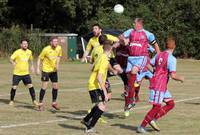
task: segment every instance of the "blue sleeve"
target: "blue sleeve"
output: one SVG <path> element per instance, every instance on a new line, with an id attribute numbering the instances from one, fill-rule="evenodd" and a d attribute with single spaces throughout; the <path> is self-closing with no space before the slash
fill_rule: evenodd
<path id="1" fill-rule="evenodd" d="M 155 50 L 151 45 L 148 45 L 148 51 L 152 53 L 156 51 Z"/>
<path id="2" fill-rule="evenodd" d="M 133 29 L 130 29 L 126 30 L 124 33 L 123 31 L 123 35 L 125 38 L 129 38 L 130 34 Z"/>
<path id="3" fill-rule="evenodd" d="M 148 39 L 149 43 L 150 43 L 155 40 L 155 38 L 154 34 L 148 31 L 144 30 Z"/>
<path id="4" fill-rule="evenodd" d="M 151 65 L 155 66 L 156 56 L 158 55 L 155 55 L 151 60 L 151 62 L 150 60 Z"/>
<path id="5" fill-rule="evenodd" d="M 169 71 L 170 72 L 174 71 L 175 73 L 176 69 L 176 59 L 171 53 L 168 57 L 168 62 L 167 67 Z"/>

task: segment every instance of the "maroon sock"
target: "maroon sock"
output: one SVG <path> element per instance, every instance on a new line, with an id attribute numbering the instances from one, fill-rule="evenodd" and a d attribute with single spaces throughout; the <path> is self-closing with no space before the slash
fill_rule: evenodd
<path id="1" fill-rule="evenodd" d="M 161 107 L 161 105 L 159 104 L 155 105 L 153 105 L 152 109 L 149 111 L 142 122 L 141 127 L 146 127 L 147 125 L 148 124 L 153 120 L 155 115 L 157 114 Z"/>
<path id="2" fill-rule="evenodd" d="M 128 94 L 127 100 L 127 104 L 129 104 L 133 103 L 133 98 L 135 94 L 135 90 L 134 83 L 136 79 L 136 74 L 129 73 L 131 74 L 129 74 L 130 76 L 128 82 L 129 89 Z"/>
<path id="3" fill-rule="evenodd" d="M 171 101 L 166 102 L 166 105 L 162 107 L 161 108 L 160 110 L 156 115 L 155 119 L 157 120 L 166 114 L 172 109 L 173 109 L 175 105 L 174 100 L 169 100 Z"/>

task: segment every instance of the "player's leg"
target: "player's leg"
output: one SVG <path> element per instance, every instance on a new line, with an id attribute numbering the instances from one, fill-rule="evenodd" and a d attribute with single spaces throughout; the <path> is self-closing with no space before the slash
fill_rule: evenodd
<path id="1" fill-rule="evenodd" d="M 14 105 L 14 99 L 16 94 L 16 90 L 18 85 L 21 80 L 20 76 L 16 75 L 13 75 L 12 82 L 12 87 L 10 93 L 10 100 L 9 105 L 12 105 L 10 106 Z"/>
<path id="2" fill-rule="evenodd" d="M 125 101 L 124 114 L 126 117 L 129 116 L 129 111 L 133 105 L 132 103 L 134 102 L 133 99 L 134 101 L 133 97 L 134 93 L 134 87 L 133 85 L 136 78 L 136 74 L 133 74 L 132 71 L 134 67 L 134 65 L 135 63 L 133 58 L 131 57 L 129 57 L 127 62 L 127 66 L 126 71 L 128 78 L 128 94 L 129 95 L 125 96 Z"/>
<path id="3" fill-rule="evenodd" d="M 136 75 L 139 70 L 139 67 L 137 66 L 133 66 L 132 70 L 129 74 L 129 78 L 128 82 L 129 90 L 128 94 L 129 102 L 128 104 L 133 104 L 134 103 L 134 99 L 135 91 L 134 83 L 136 79 Z"/>
<path id="4" fill-rule="evenodd" d="M 86 132 L 94 131 L 93 130 L 93 129 L 98 120 L 101 116 L 105 110 L 105 104 L 103 103 L 104 99 L 103 91 L 98 89 L 97 90 L 89 91 L 90 96 L 93 103 L 97 103 L 98 104 L 94 105 L 90 112 L 90 114 L 89 112 L 85 118 L 84 116 L 84 119 L 80 122 L 86 126 Z"/>
<path id="5" fill-rule="evenodd" d="M 101 102 L 97 105 L 98 106 L 94 108 L 93 116 L 92 117 L 90 122 L 87 128 L 86 127 L 86 132 L 96 132 L 94 129 L 95 126 L 97 122 L 101 117 L 106 108 L 106 107 L 105 103 Z"/>
<path id="6" fill-rule="evenodd" d="M 44 110 L 44 105 L 43 101 L 46 90 L 48 86 L 49 77 L 49 73 L 43 72 L 42 73 L 41 79 L 42 83 L 42 87 L 39 94 L 39 110 L 42 111 Z"/>
<path id="7" fill-rule="evenodd" d="M 91 101 L 93 105 L 92 109 L 89 110 L 87 116 L 82 120 L 85 122 L 89 122 L 95 111 L 96 109 L 94 108 L 98 106 L 97 105 L 100 101 L 99 100 L 99 96 L 97 90 L 92 90 L 90 91 L 89 92 L 89 96 L 90 94 Z"/>
<path id="8" fill-rule="evenodd" d="M 165 96 L 164 101 L 166 104 L 166 105 L 162 107 L 158 113 L 156 115 L 155 120 L 157 120 L 168 113 L 168 112 L 174 108 L 175 104 L 173 99 L 169 91 L 168 90 L 165 92 Z"/>
<path id="9" fill-rule="evenodd" d="M 153 120 L 155 115 L 159 110 L 161 108 L 161 104 L 154 104 L 151 110 L 149 110 L 142 122 L 140 126 L 138 127 L 137 132 L 139 132 L 140 133 L 143 129 L 145 131 L 146 126 Z"/>
<path id="10" fill-rule="evenodd" d="M 33 86 L 32 81 L 30 75 L 25 75 L 25 77 L 24 75 L 22 80 L 24 84 L 24 85 L 28 87 L 29 91 L 33 104 L 34 105 L 37 107 L 39 105 L 37 101 L 36 102 L 36 97 L 35 90 Z"/>
<path id="11" fill-rule="evenodd" d="M 52 83 L 52 107 L 57 110 L 60 110 L 60 106 L 59 108 L 57 101 L 58 93 L 58 87 L 59 89 L 58 84 L 58 77 L 57 72 L 54 72 L 50 74 L 49 77 Z"/>
<path id="12" fill-rule="evenodd" d="M 149 99 L 149 101 L 152 105 L 153 103 L 153 106 L 151 110 L 149 110 L 144 119 L 139 127 L 138 126 L 137 132 L 140 132 L 145 131 L 145 127 L 149 124 L 152 126 L 150 123 L 155 117 L 155 116 L 159 111 L 160 110 L 162 101 L 164 97 L 164 93 L 161 92 L 156 90 L 150 90 Z M 156 130 L 159 131 L 159 130 L 160 129 Z"/>
<path id="13" fill-rule="evenodd" d="M 124 97 L 128 95 L 128 78 L 126 73 L 124 69 L 123 72 L 120 74 L 119 75 L 121 78 L 123 82 L 124 86 L 124 90 L 122 94 L 122 97 Z"/>

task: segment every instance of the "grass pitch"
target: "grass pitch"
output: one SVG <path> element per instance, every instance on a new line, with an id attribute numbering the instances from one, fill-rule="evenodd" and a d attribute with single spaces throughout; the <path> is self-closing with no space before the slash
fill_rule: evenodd
<path id="1" fill-rule="evenodd" d="M 17 90 L 14 107 L 8 105 L 12 74 L 12 67 L 7 60 L 0 60 L 0 61 L 0 87 L 0 135 L 75 135 L 84 134 L 84 126 L 80 125 L 80 121 L 87 111 L 92 106 L 90 100 L 87 90 L 87 82 L 89 75 L 89 65 L 70 62 L 62 62 L 60 71 L 59 72 L 59 85 L 60 85 L 58 101 L 61 107 L 61 111 L 54 111 L 51 107 L 51 90 L 50 83 L 44 99 L 45 103 L 45 111 L 41 112 L 37 111 L 32 105 L 27 87 L 26 89 L 21 82 Z M 168 87 L 176 102 L 175 108 L 164 117 L 158 121 L 161 131 L 160 133 L 155 132 L 148 127 L 150 131 L 148 134 L 169 135 L 196 135 L 200 133 L 200 90 L 199 92 L 200 84 L 200 61 L 188 60 L 178 60 L 177 69 L 178 74 L 185 76 L 185 81 L 183 84 L 170 80 Z M 151 107 L 148 103 L 148 81 L 144 80 L 140 93 L 141 100 L 131 112 L 129 117 L 125 118 L 123 114 L 123 109 L 124 101 L 121 95 L 123 87 L 121 80 L 117 77 L 114 77 L 110 79 L 112 85 L 113 99 L 108 104 L 108 111 L 104 116 L 108 122 L 107 124 L 97 123 L 96 128 L 99 135 L 111 134 L 120 135 L 132 135 L 136 134 L 136 128 L 141 122 L 147 112 Z M 40 76 L 32 75 L 32 80 L 38 97 L 41 84 L 40 80 Z"/>

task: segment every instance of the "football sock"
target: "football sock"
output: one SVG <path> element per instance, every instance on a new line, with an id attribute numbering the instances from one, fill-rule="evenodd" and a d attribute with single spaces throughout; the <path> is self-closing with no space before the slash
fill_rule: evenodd
<path id="1" fill-rule="evenodd" d="M 31 96 L 32 100 L 32 101 L 36 100 L 34 87 L 30 87 L 32 88 L 29 88 L 29 92 Z"/>
<path id="2" fill-rule="evenodd" d="M 52 101 L 55 102 L 56 102 L 57 97 L 58 93 L 58 89 L 54 89 L 53 87 L 52 92 Z"/>
<path id="3" fill-rule="evenodd" d="M 131 104 L 133 103 L 133 99 L 135 92 L 135 88 L 133 84 L 134 84 L 136 78 L 136 74 L 134 74 L 130 73 L 130 76 L 128 82 L 129 89 L 128 94 L 127 98 L 126 96 L 127 99 L 125 99 L 126 103 L 125 102 L 126 105 Z"/>
<path id="4" fill-rule="evenodd" d="M 160 109 L 161 107 L 161 105 L 153 105 L 152 109 L 149 111 L 142 122 L 141 127 L 146 127 L 148 123 L 149 124 L 154 118 L 154 117 Z"/>
<path id="5" fill-rule="evenodd" d="M 155 118 L 155 120 L 157 120 L 166 114 L 172 109 L 174 108 L 175 104 L 173 100 L 166 102 L 166 105 L 162 107 L 156 115 Z"/>
<path id="6" fill-rule="evenodd" d="M 103 113 L 104 112 L 97 107 L 95 112 L 92 118 L 91 122 L 89 126 L 92 127 L 94 127 L 98 120 L 101 116 Z"/>
<path id="7" fill-rule="evenodd" d="M 86 117 L 84 119 L 85 122 L 88 122 L 93 116 L 95 112 L 98 107 L 96 104 L 91 110 L 90 113 L 88 113 Z"/>
<path id="8" fill-rule="evenodd" d="M 10 100 L 13 101 L 16 93 L 16 89 L 11 88 L 10 95 Z"/>
<path id="9" fill-rule="evenodd" d="M 39 102 L 42 103 L 46 90 L 42 89 L 40 91 Z"/>

